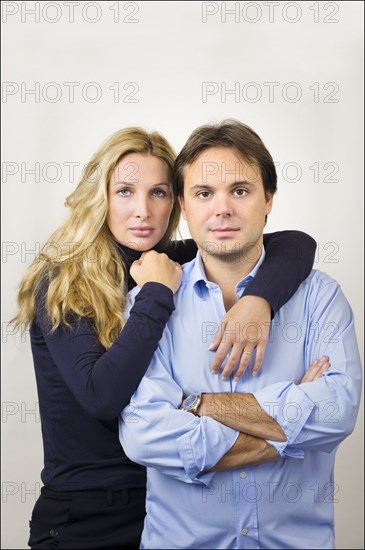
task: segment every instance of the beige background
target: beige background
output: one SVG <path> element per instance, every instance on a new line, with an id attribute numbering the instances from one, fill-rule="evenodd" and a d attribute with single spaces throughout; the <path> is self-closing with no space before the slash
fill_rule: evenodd
<path id="1" fill-rule="evenodd" d="M 3 58 L 3 159 L 2 172 L 3 244 L 2 251 L 3 285 L 2 309 L 3 377 L 2 399 L 3 457 L 2 486 L 2 548 L 25 548 L 28 535 L 28 520 L 41 484 L 42 451 L 36 389 L 28 338 L 23 342 L 19 335 L 13 336 L 7 323 L 15 313 L 15 289 L 36 251 L 65 216 L 63 201 L 75 186 L 82 169 L 103 139 L 121 127 L 139 125 L 164 132 L 178 151 L 195 126 L 233 116 L 249 124 L 261 135 L 278 165 L 279 189 L 266 230 L 299 229 L 309 232 L 319 242 L 315 267 L 327 272 L 339 281 L 355 313 L 361 351 L 363 347 L 362 305 L 363 161 L 362 123 L 363 115 L 362 2 L 72 2 L 29 2 L 2 2 Z M 363 454 L 361 418 L 353 434 L 342 444 L 337 455 L 336 532 L 338 548 L 363 548 L 362 527 Z"/>

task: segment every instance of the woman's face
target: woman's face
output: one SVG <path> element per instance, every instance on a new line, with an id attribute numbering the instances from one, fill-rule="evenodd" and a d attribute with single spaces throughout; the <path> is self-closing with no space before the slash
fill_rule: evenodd
<path id="1" fill-rule="evenodd" d="M 171 186 L 169 182 L 167 165 L 161 160 L 153 156 L 136 153 L 130 153 L 123 157 L 116 166 L 108 186 L 108 203 L 107 224 L 116 241 L 128 247 L 142 251 L 146 251 L 154 247 L 163 237 L 167 229 L 171 212 L 173 207 L 173 198 Z"/>

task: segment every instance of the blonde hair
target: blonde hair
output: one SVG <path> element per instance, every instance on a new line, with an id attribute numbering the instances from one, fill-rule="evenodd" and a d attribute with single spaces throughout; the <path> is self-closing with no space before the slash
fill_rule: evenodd
<path id="1" fill-rule="evenodd" d="M 68 325 L 68 317 L 70 313 L 89 318 L 93 323 L 100 342 L 106 348 L 110 347 L 125 325 L 124 314 L 127 290 L 125 269 L 115 241 L 106 223 L 108 204 L 108 183 L 117 164 L 126 154 L 133 153 L 151 155 L 160 159 L 167 165 L 170 182 L 176 154 L 164 137 L 157 132 L 147 133 L 143 128 L 131 127 L 116 132 L 104 142 L 85 168 L 82 178 L 74 191 L 67 198 L 65 203 L 71 210 L 64 224 L 53 233 L 46 243 L 38 257 L 34 260 L 20 284 L 18 296 L 19 311 L 13 321 L 24 329 L 34 320 L 36 313 L 36 298 L 43 281 L 49 284 L 44 306 L 50 320 L 52 333 L 62 323 Z M 166 233 L 160 243 L 161 247 L 167 245 L 177 227 L 180 215 L 178 200 L 175 200 Z"/>

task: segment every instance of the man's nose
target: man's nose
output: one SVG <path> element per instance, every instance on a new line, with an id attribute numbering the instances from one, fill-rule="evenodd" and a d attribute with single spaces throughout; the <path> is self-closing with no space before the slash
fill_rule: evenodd
<path id="1" fill-rule="evenodd" d="M 230 197 L 229 197 L 225 195 L 220 195 L 222 196 L 217 195 L 216 197 L 216 201 L 215 208 L 217 217 L 218 216 L 229 216 L 233 214 L 232 207 Z"/>

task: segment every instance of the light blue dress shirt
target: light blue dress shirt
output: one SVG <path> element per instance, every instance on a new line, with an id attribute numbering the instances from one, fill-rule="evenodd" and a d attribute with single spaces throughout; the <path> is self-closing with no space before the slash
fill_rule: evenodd
<path id="1" fill-rule="evenodd" d="M 322 272 L 313 270 L 289 302 L 281 308 L 273 320 L 262 369 L 256 377 L 251 376 L 253 358 L 244 376 L 237 383 L 231 377 L 225 381 L 210 372 L 214 352 L 207 351 L 225 310 L 220 288 L 206 278 L 199 252 L 196 259 L 184 265 L 182 285 L 175 296 L 176 309 L 171 316 L 153 359 L 129 406 L 124 409 L 120 426 L 120 440 L 127 455 L 134 461 L 147 467 L 147 512 L 140 548 L 289 548 L 334 548 L 334 504 L 341 496 L 341 489 L 334 480 L 333 474 L 336 449 L 343 439 L 352 432 L 358 411 L 361 389 L 361 369 L 351 309 L 337 282 Z M 282 427 L 287 437 L 286 443 L 272 443 L 284 460 L 222 472 L 206 472 L 232 447 L 239 433 L 207 417 L 200 418 L 179 409 L 183 397 L 196 392 L 252 392 L 259 403 Z M 312 361 L 326 354 L 330 357 L 331 369 L 316 382 L 298 384 Z M 241 297 L 248 282 L 255 274 L 264 257 L 264 250 L 260 260 L 250 274 L 236 285 L 237 298 Z M 138 287 L 130 292 L 130 306 L 138 291 Z"/>

